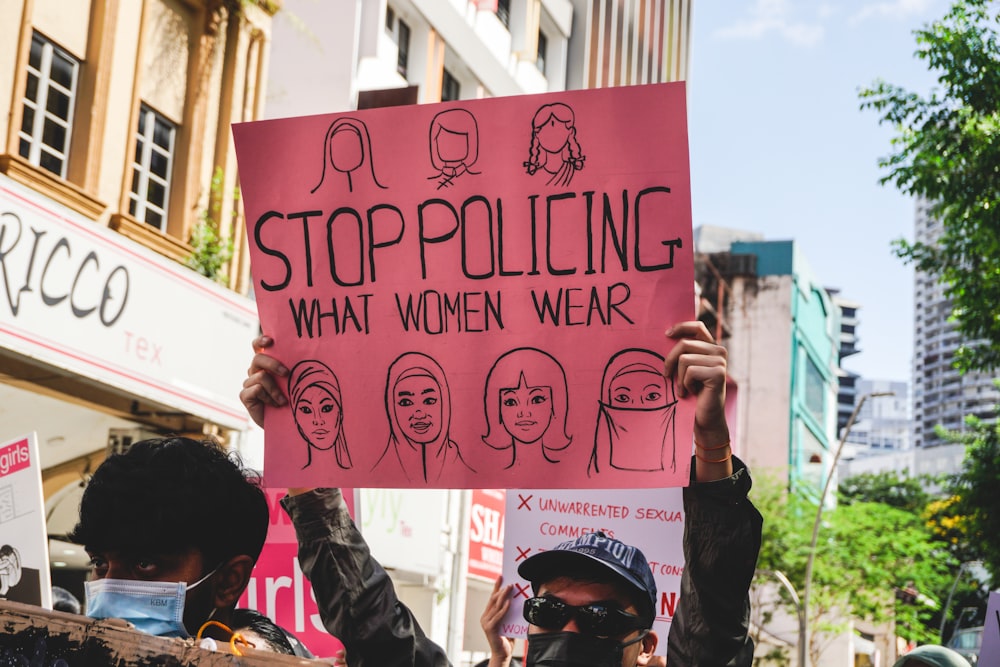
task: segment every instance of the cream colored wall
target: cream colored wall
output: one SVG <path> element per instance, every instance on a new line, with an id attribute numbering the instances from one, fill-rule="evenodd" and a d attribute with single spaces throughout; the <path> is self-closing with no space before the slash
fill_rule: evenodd
<path id="1" fill-rule="evenodd" d="M 739 387 L 739 420 L 740 454 L 755 473 L 770 469 L 780 473 L 781 478 L 787 480 L 788 469 L 791 354 L 791 278 L 787 276 L 770 276 L 758 278 L 740 278 L 733 282 L 732 312 L 729 320 L 733 330 L 729 343 L 729 371 Z"/>
<path id="2" fill-rule="evenodd" d="M 10 109 L 16 95 L 18 100 L 23 94 L 23 90 L 16 94 L 13 90 L 14 84 L 20 26 L 25 4 L 24 0 L 0 0 L 0 15 L 4 20 L 0 21 L 0 112 Z M 9 129 L 10 117 L 8 113 L 2 112 L 0 116 L 0 152 L 4 152 Z"/>
<path id="3" fill-rule="evenodd" d="M 82 61 L 86 57 L 90 15 L 90 3 L 86 2 L 59 0 L 33 0 L 32 21 L 34 28 Z"/>
<path id="4" fill-rule="evenodd" d="M 131 110 L 135 82 L 136 60 L 142 15 L 142 3 L 129 0 L 119 2 L 114 36 L 115 44 L 112 61 L 106 110 L 106 121 L 101 153 L 104 157 L 100 167 L 97 185 L 97 197 L 116 210 L 124 192 L 130 187 L 130 151 L 134 132 Z"/>
<path id="5" fill-rule="evenodd" d="M 188 9 L 175 0 L 147 0 L 144 24 L 144 40 L 141 58 L 142 65 L 139 86 L 140 98 L 175 123 L 180 124 L 184 119 L 185 97 L 188 76 L 193 17 Z"/>

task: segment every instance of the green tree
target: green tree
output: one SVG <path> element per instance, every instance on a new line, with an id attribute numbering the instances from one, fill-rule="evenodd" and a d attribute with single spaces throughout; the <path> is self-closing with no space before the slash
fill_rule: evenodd
<path id="1" fill-rule="evenodd" d="M 955 361 L 961 369 L 991 369 L 1000 365 L 1000 321 L 994 308 L 1000 301 L 1000 73 L 1000 43 L 996 30 L 1000 14 L 1000 3 L 983 0 L 956 0 L 945 17 L 915 32 L 918 47 L 915 55 L 937 74 L 938 86 L 925 96 L 881 80 L 860 92 L 861 108 L 877 111 L 880 124 L 890 124 L 895 130 L 891 154 L 879 161 L 886 173 L 881 182 L 894 184 L 901 192 L 923 198 L 932 204 L 932 216 L 942 224 L 942 233 L 936 243 L 896 241 L 896 253 L 919 269 L 938 276 L 954 306 L 953 315 L 967 342 L 959 351 Z"/>
<path id="2" fill-rule="evenodd" d="M 891 472 L 865 473 L 851 477 L 841 482 L 838 489 L 840 501 L 848 504 L 861 501 L 882 503 L 894 507 L 919 513 L 924 511 L 931 498 L 924 489 L 921 479 L 903 476 L 892 470 Z"/>
<path id="3" fill-rule="evenodd" d="M 958 563 L 948 551 L 936 542 L 919 514 L 882 503 L 857 500 L 825 512 L 815 557 L 808 623 L 812 632 L 808 651 L 813 664 L 846 627 L 842 619 L 859 618 L 877 623 L 893 618 L 897 634 L 909 640 L 924 642 L 937 640 L 938 612 Z M 766 510 L 766 520 L 758 568 L 761 573 L 758 581 L 769 580 L 769 572 L 780 570 L 786 574 L 798 591 L 802 590 L 816 506 L 796 494 L 785 494 L 778 483 L 765 481 L 755 483 L 754 503 Z M 788 595 L 781 591 L 780 603 L 790 615 L 796 613 Z M 757 612 L 763 617 L 770 610 L 762 609 Z"/>
<path id="4" fill-rule="evenodd" d="M 950 489 L 956 498 L 955 514 L 961 518 L 954 535 L 956 549 L 965 560 L 982 560 L 994 583 L 1000 581 L 1000 495 L 997 491 L 1000 487 L 1000 423 L 989 424 L 975 418 L 967 418 L 969 429 L 964 433 L 949 436 L 953 441 L 965 444 L 966 454 L 961 472 L 953 479 Z"/>
<path id="5" fill-rule="evenodd" d="M 224 176 L 221 167 L 216 167 L 211 181 L 208 205 L 201 215 L 198 223 L 193 226 L 189 242 L 193 250 L 192 254 L 187 258 L 186 265 L 201 274 L 217 282 L 224 283 L 227 279 L 224 267 L 232 257 L 234 249 L 232 236 L 223 236 L 219 220 L 222 203 Z M 237 187 L 233 193 L 234 200 L 239 198 L 239 191 Z M 234 220 L 237 214 L 233 212 Z"/>

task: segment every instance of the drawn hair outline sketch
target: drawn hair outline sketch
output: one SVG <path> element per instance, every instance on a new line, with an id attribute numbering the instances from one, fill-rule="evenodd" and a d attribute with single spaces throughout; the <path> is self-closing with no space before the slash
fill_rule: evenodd
<path id="1" fill-rule="evenodd" d="M 20 581 L 22 574 L 20 554 L 17 549 L 8 544 L 4 544 L 0 549 L 0 595 L 6 596 L 10 588 L 16 586 Z"/>
<path id="2" fill-rule="evenodd" d="M 662 375 L 664 358 L 656 352 L 637 348 L 627 348 L 616 353 L 609 359 L 603 374 L 594 446 L 588 468 L 588 476 L 600 472 L 602 464 L 612 469 L 650 472 L 664 470 L 664 449 L 669 446 L 671 450 L 670 470 L 677 471 L 675 417 L 677 402 L 672 381 Z M 617 381 L 633 373 L 649 374 L 649 380 L 664 388 L 664 396 L 655 400 L 659 405 L 635 407 L 614 406 L 616 399 L 613 393 Z M 637 437 L 647 438 L 651 426 L 663 434 L 658 448 L 647 441 L 635 442 Z"/>
<path id="3" fill-rule="evenodd" d="M 511 461 L 503 469 L 509 469 L 516 464 L 518 445 L 530 445 L 537 442 L 546 461 L 556 463 L 559 459 L 553 458 L 552 453 L 567 449 L 573 438 L 565 433 L 568 408 L 568 389 L 564 369 L 553 356 L 537 348 L 523 347 L 512 349 L 499 357 L 488 372 L 484 389 L 484 407 L 487 423 L 487 432 L 482 438 L 483 442 L 494 449 L 500 450 L 509 449 L 511 453 Z M 533 440 L 519 439 L 511 426 L 505 422 L 503 404 L 505 391 L 522 389 L 548 388 L 548 421 Z"/>
<path id="4" fill-rule="evenodd" d="M 314 194 L 324 182 L 328 163 L 334 170 L 339 171 L 347 176 L 349 192 L 353 192 L 353 182 L 352 173 L 367 164 L 373 183 L 381 189 L 388 189 L 380 183 L 375 173 L 369 132 L 364 122 L 353 117 L 341 117 L 334 121 L 327 130 L 324 138 L 322 154 L 323 159 L 320 180 L 309 194 Z M 338 133 L 350 140 L 356 138 L 358 155 L 337 155 L 335 148 L 335 141 Z M 353 142 L 341 148 L 354 148 Z M 347 162 L 338 164 L 342 160 Z"/>
<path id="5" fill-rule="evenodd" d="M 471 170 L 478 158 L 479 139 L 477 122 L 474 115 L 466 109 L 454 108 L 437 113 L 432 120 L 429 129 L 429 147 L 431 163 L 437 173 L 429 176 L 428 180 L 438 179 L 437 189 L 450 186 L 456 178 L 466 173 L 478 176 L 479 172 Z"/>
<path id="6" fill-rule="evenodd" d="M 388 367 L 385 394 L 385 406 L 390 428 L 387 446 L 372 469 L 380 467 L 387 459 L 396 461 L 409 481 L 420 478 L 425 482 L 437 482 L 446 466 L 453 459 L 469 470 L 473 470 L 464 460 L 457 444 L 450 437 L 451 400 L 449 388 L 444 371 L 437 361 L 425 354 L 417 352 L 407 352 L 398 356 Z M 436 387 L 439 410 L 432 410 L 438 417 L 437 425 L 427 419 L 434 419 L 425 409 L 418 406 L 411 418 L 419 412 L 424 414 L 424 418 L 417 417 L 416 427 L 403 423 L 397 410 L 397 390 L 400 384 L 411 379 L 431 383 L 425 391 L 430 392 Z M 426 429 L 426 442 L 418 441 L 407 434 L 416 429 Z M 419 457 L 420 471 L 408 470 L 408 461 Z"/>
<path id="7" fill-rule="evenodd" d="M 295 423 L 301 436 L 307 445 L 307 461 L 303 469 L 312 465 L 312 449 L 326 451 L 333 449 L 336 462 L 341 469 L 350 469 L 353 465 L 343 429 L 343 402 L 339 381 L 335 373 L 323 362 L 316 360 L 302 360 L 293 367 L 288 377 L 288 393 Z M 328 396 L 336 407 L 335 425 L 327 425 L 325 415 L 334 409 L 324 400 L 322 394 Z M 316 390 L 322 393 L 317 397 Z M 334 432 L 334 437 L 328 437 Z"/>
<path id="8" fill-rule="evenodd" d="M 541 170 L 549 174 L 547 185 L 569 186 L 576 171 L 584 169 L 585 157 L 576 136 L 575 115 L 571 107 L 561 103 L 545 104 L 537 110 L 532 121 L 532 134 L 528 160 L 522 164 L 530 176 Z"/>

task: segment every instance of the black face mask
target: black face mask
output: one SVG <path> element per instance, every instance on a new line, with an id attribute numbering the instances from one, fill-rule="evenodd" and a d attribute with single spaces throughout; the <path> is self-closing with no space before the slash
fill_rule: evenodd
<path id="1" fill-rule="evenodd" d="M 611 638 L 602 638 L 574 632 L 556 632 L 533 634 L 529 635 L 526 658 L 526 667 L 621 667 L 625 648 L 642 640 L 649 631 L 641 631 L 639 636 L 627 642 L 620 642 Z"/>

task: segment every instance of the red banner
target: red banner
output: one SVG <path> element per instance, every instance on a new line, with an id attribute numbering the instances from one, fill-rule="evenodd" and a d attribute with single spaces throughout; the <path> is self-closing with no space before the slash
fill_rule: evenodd
<path id="1" fill-rule="evenodd" d="M 468 574 L 493 580 L 502 573 L 505 500 L 506 490 L 498 489 L 474 489 L 472 493 L 472 502 L 470 524 Z"/>

